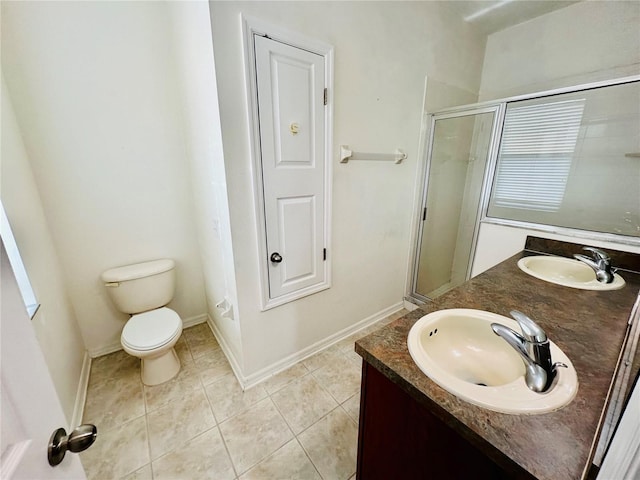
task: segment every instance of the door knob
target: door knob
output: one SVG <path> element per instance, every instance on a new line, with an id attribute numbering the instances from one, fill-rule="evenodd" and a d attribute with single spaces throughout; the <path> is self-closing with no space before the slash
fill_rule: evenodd
<path id="1" fill-rule="evenodd" d="M 278 252 L 275 252 L 271 254 L 270 258 L 271 262 L 275 263 L 279 263 L 282 262 L 283 258 L 282 257 Z"/>
<path id="2" fill-rule="evenodd" d="M 47 455 L 50 466 L 55 466 L 61 463 L 67 451 L 77 453 L 85 450 L 91 446 L 95 441 L 97 436 L 97 429 L 95 425 L 89 424 L 84 424 L 79 426 L 67 435 L 65 428 L 60 428 L 53 432 L 48 447 Z"/>

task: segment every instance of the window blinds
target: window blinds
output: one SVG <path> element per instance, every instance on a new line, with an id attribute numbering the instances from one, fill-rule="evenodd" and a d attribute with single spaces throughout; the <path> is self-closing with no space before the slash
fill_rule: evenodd
<path id="1" fill-rule="evenodd" d="M 499 156 L 492 203 L 498 207 L 514 208 L 552 212 L 558 210 L 562 203 L 580 128 L 585 102 L 584 98 L 541 104 L 511 107 L 507 108 Z"/>

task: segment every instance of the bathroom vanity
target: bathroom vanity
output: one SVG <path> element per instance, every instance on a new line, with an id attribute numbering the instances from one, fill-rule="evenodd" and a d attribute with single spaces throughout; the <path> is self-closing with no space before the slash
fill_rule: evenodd
<path id="1" fill-rule="evenodd" d="M 541 252 L 569 257 L 580 250 L 580 245 L 538 239 L 530 237 L 525 250 L 442 296 L 356 342 L 356 352 L 363 357 L 363 368 L 359 430 L 357 478 L 363 480 L 398 478 L 409 479 L 436 478 L 491 478 L 579 479 L 594 476 L 592 464 L 621 350 L 630 329 L 628 323 L 640 286 L 640 255 L 611 252 L 613 265 L 626 269 L 620 272 L 626 282 L 622 289 L 609 291 L 580 290 L 552 284 L 523 273 L 517 266 L 518 259 Z M 499 413 L 463 401 L 434 383 L 414 364 L 407 347 L 407 336 L 415 322 L 428 313 L 451 308 L 477 309 L 508 316 L 511 310 L 519 310 L 531 316 L 569 357 L 578 375 L 579 387 L 575 398 L 566 406 L 550 413 L 535 415 L 515 415 Z M 640 355 L 636 354 L 632 363 L 631 380 L 637 375 Z M 632 385 L 630 381 L 623 394 L 625 399 Z"/>

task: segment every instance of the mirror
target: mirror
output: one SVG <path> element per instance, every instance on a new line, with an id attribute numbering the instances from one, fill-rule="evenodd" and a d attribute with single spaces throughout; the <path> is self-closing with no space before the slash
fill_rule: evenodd
<path id="1" fill-rule="evenodd" d="M 503 130 L 487 217 L 636 237 L 640 237 L 640 81 L 624 84 L 507 103 Z"/>
<path id="2" fill-rule="evenodd" d="M 587 237 L 594 232 L 611 236 L 617 235 L 623 243 L 640 244 L 640 79 L 634 77 L 515 98 L 459 107 L 432 115 L 420 224 L 417 234 L 411 297 L 420 302 L 427 301 L 465 282 L 470 276 L 476 239 L 480 221 L 569 234 L 576 237 Z"/>

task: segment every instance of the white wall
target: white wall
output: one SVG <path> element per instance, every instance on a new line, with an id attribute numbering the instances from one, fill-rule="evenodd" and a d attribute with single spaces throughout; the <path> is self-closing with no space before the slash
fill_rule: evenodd
<path id="1" fill-rule="evenodd" d="M 67 421 L 67 426 L 72 422 L 85 351 L 83 340 L 64 283 L 63 271 L 55 249 L 28 157 L 3 78 L 2 82 L 1 103 L 2 111 L 0 189 L 2 200 L 33 288 L 40 307 L 31 321 L 45 358 Z"/>
<path id="2" fill-rule="evenodd" d="M 640 1 L 583 1 L 493 34 L 488 37 L 483 67 L 480 94 L 480 101 L 499 98 L 636 74 L 640 71 L 640 35 L 637 30 L 640 23 Z"/>
<path id="3" fill-rule="evenodd" d="M 191 182 L 194 199 L 194 213 L 198 234 L 199 249 L 205 284 L 208 313 L 220 334 L 231 350 L 234 358 L 241 364 L 242 358 L 239 323 L 233 313 L 238 311 L 226 181 L 213 52 L 211 25 L 209 19 L 209 6 L 206 0 L 185 2 L 172 2 L 168 4 L 173 30 L 173 46 L 179 83 L 184 120 L 185 141 L 191 169 Z M 216 307 L 226 297 L 234 309 L 223 316 L 224 310 Z"/>
<path id="4" fill-rule="evenodd" d="M 68 290 L 86 346 L 93 355 L 119 348 L 119 335 L 127 317 L 112 306 L 99 279 L 100 272 L 115 266 L 163 257 L 173 257 L 177 263 L 177 293 L 171 305 L 185 319 L 206 313 L 204 289 L 197 243 L 175 68 L 171 54 L 171 32 L 165 2 L 2 2 L 2 65 L 56 249 L 64 269 Z"/>
<path id="5" fill-rule="evenodd" d="M 470 92 L 477 92 L 485 39 L 436 2 L 210 2 L 224 149 L 244 359 L 244 374 L 248 377 L 360 321 L 399 304 L 403 297 L 422 111 L 424 76 Z M 258 250 L 254 205 L 241 38 L 241 12 L 320 40 L 335 46 L 335 91 L 330 95 L 334 102 L 334 136 L 332 250 L 333 285 L 330 289 L 265 312 L 259 311 Z M 408 160 L 401 164 L 356 162 L 339 165 L 337 155 L 339 144 L 348 144 L 356 150 L 386 152 L 401 147 L 408 153 Z"/>
<path id="6" fill-rule="evenodd" d="M 640 73 L 640 2 L 612 1 L 607 2 L 584 1 L 490 35 L 487 41 L 480 93 L 480 100 L 500 98 Z M 571 237 L 487 224 L 482 223 L 473 268 L 474 276 L 523 249 L 527 233 L 541 237 L 572 241 Z M 617 244 L 607 244 L 585 239 L 585 243 L 627 251 L 640 251 L 640 248 Z"/>

